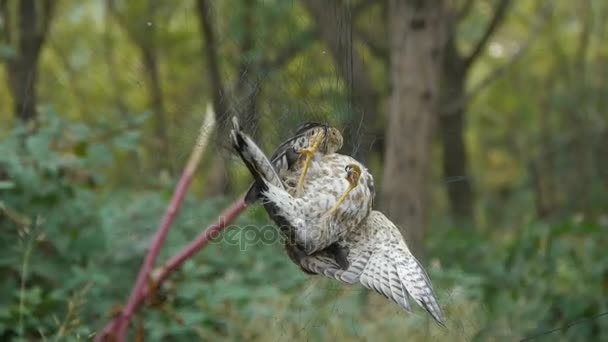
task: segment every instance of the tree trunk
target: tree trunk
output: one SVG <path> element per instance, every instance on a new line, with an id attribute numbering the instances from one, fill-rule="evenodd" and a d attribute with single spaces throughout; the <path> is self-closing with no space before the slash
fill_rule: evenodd
<path id="1" fill-rule="evenodd" d="M 560 204 L 556 184 L 556 180 L 560 177 L 556 175 L 557 165 L 555 158 L 555 150 L 553 150 L 554 133 L 550 121 L 550 117 L 554 112 L 550 101 L 551 97 L 549 94 L 545 94 L 539 98 L 538 107 L 544 109 L 538 112 L 539 124 L 540 150 L 539 154 L 535 159 L 531 161 L 529 168 L 535 192 L 535 203 L 537 216 L 542 219 L 551 219 L 555 213 L 559 211 Z M 543 88 L 549 93 L 553 90 L 554 79 L 550 77 Z"/>
<path id="2" fill-rule="evenodd" d="M 109 0 L 106 3 L 106 10 L 111 13 L 130 38 L 139 51 L 146 78 L 145 80 L 148 94 L 149 105 L 154 116 L 153 128 L 154 132 L 153 147 L 156 152 L 152 157 L 154 166 L 159 172 L 163 170 L 172 171 L 172 167 L 170 157 L 170 149 L 165 108 L 158 62 L 156 26 L 156 22 L 158 2 L 154 0 L 148 0 L 146 3 L 147 7 L 145 13 L 140 13 L 149 19 L 145 24 L 140 21 L 135 21 L 130 17 L 128 12 L 123 14 L 117 10 L 115 1 Z"/>
<path id="3" fill-rule="evenodd" d="M 423 241 L 429 195 L 429 185 L 431 170 L 431 147 L 435 121 L 435 115 L 439 98 L 439 83 L 443 42 L 442 25 L 443 1 L 403 0 L 389 0 L 389 31 L 392 92 L 389 101 L 385 159 L 381 203 L 386 213 L 400 228 L 414 254 L 423 257 Z"/>
<path id="4" fill-rule="evenodd" d="M 117 71 L 118 67 L 116 61 L 115 54 L 116 46 L 112 37 L 112 32 L 113 24 L 111 20 L 112 5 L 110 0 L 105 2 L 104 13 L 103 52 L 105 61 L 107 65 L 107 70 L 110 81 L 110 85 L 115 107 L 125 121 L 128 119 L 128 108 L 123 97 L 123 91 Z"/>
<path id="5" fill-rule="evenodd" d="M 255 41 L 253 35 L 255 31 L 254 14 L 254 0 L 244 0 L 244 17 L 242 21 L 244 28 L 243 36 L 240 45 L 240 60 L 238 70 L 238 76 L 234 90 L 234 101 L 236 110 L 245 130 L 254 138 L 260 136 L 259 127 L 259 114 L 257 111 L 257 103 L 261 88 L 261 84 L 258 78 L 258 74 L 260 67 L 260 60 L 252 58 L 254 50 Z"/>
<path id="6" fill-rule="evenodd" d="M 146 72 L 150 105 L 154 114 L 154 130 L 156 146 L 158 153 L 154 153 L 155 164 L 159 171 L 163 169 L 172 173 L 172 164 L 170 156 L 170 145 L 168 135 L 168 123 L 166 118 L 166 114 L 160 74 L 159 69 L 157 46 L 157 32 L 155 19 L 158 17 L 157 10 L 159 4 L 157 0 L 148 0 L 146 14 L 151 21 L 147 22 L 142 35 L 140 37 L 139 47 L 144 67 Z M 133 37 L 137 37 L 137 32 Z"/>
<path id="7" fill-rule="evenodd" d="M 197 8 L 200 27 L 205 43 L 205 57 L 207 64 L 208 73 L 213 90 L 212 98 L 216 119 L 216 128 L 215 136 L 217 140 L 223 139 L 227 136 L 228 128 L 228 107 L 226 104 L 226 93 L 225 88 L 221 79 L 219 64 L 213 11 L 208 0 L 197 0 Z M 216 196 L 224 194 L 229 191 L 230 186 L 227 162 L 221 153 L 216 153 L 213 157 L 211 169 L 205 183 L 205 192 L 207 196 Z"/>
<path id="8" fill-rule="evenodd" d="M 167 125 L 164 102 L 158 65 L 157 56 L 153 42 L 141 42 L 140 50 L 144 67 L 146 71 L 150 105 L 154 114 L 154 128 L 155 138 L 154 140 L 158 153 L 154 153 L 155 165 L 160 169 L 166 169 L 171 172 L 171 167 L 168 136 L 167 131 Z M 146 39 L 154 39 L 151 37 Z"/>
<path id="9" fill-rule="evenodd" d="M 14 116 L 24 123 L 35 119 L 37 115 L 37 97 L 36 84 L 38 77 L 38 63 L 42 46 L 47 35 L 55 3 L 50 0 L 41 1 L 27 0 L 20 0 L 18 7 L 18 22 L 16 27 L 12 27 L 12 18 L 7 0 L 2 2 L 1 14 L 4 22 L 4 28 L 7 42 L 15 47 L 17 52 L 15 57 L 9 60 L 6 65 L 9 82 L 9 87 L 14 103 Z M 18 42 L 11 42 L 12 36 L 10 32 L 13 28 L 17 29 Z"/>
<path id="10" fill-rule="evenodd" d="M 453 36 L 446 43 L 442 65 L 442 75 L 443 79 L 440 97 L 439 124 L 443 154 L 443 171 L 449 203 L 451 217 L 455 225 L 462 228 L 472 227 L 473 217 L 473 193 L 471 187 L 470 176 L 467 171 L 468 165 L 468 158 L 464 138 L 464 119 L 466 110 L 465 87 L 467 70 L 463 60 L 457 51 Z"/>
<path id="11" fill-rule="evenodd" d="M 362 160 L 366 160 L 368 152 L 372 150 L 375 138 L 376 128 L 378 124 L 377 113 L 379 95 L 374 87 L 363 59 L 354 46 L 352 30 L 352 16 L 349 7 L 342 1 L 333 1 L 330 6 L 326 0 L 305 0 L 304 4 L 317 24 L 320 38 L 328 48 L 332 56 L 338 72 L 349 90 L 352 108 L 351 119 L 347 128 L 344 151 Z"/>
<path id="12" fill-rule="evenodd" d="M 481 37 L 474 45 L 471 52 L 466 56 L 461 53 L 456 45 L 457 22 L 468 15 L 473 1 L 468 1 L 460 11 L 446 10 L 443 16 L 445 25 L 446 41 L 442 66 L 442 85 L 440 97 L 439 116 L 439 122 L 443 152 L 443 169 L 450 209 L 450 215 L 455 226 L 462 227 L 473 227 L 474 217 L 474 195 L 468 170 L 468 158 L 464 136 L 465 116 L 470 95 L 466 93 L 466 80 L 471 67 L 483 52 L 496 30 L 500 27 L 511 4 L 512 0 L 497 0 L 495 5 L 493 13 Z"/>

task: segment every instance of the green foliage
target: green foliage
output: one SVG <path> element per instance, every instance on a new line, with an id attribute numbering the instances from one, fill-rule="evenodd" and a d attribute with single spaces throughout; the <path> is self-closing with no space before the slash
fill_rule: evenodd
<path id="1" fill-rule="evenodd" d="M 608 310 L 608 304 L 605 300 L 608 290 L 608 260 L 603 247 L 608 242 L 604 226 L 571 222 L 552 225 L 535 222 L 530 222 L 509 231 L 495 231 L 488 234 L 473 234 L 466 236 L 452 232 L 432 235 L 430 253 L 443 261 L 448 277 L 456 270 L 470 279 L 467 285 L 458 277 L 450 280 L 461 286 L 468 286 L 473 300 L 484 303 L 484 307 L 478 318 L 483 322 L 477 336 L 481 341 L 500 337 L 518 339 L 565 326 L 580 320 L 580 324 L 557 332 L 549 338 L 564 340 L 588 340 L 608 336 L 608 320 L 597 315 Z M 441 241 L 451 241 L 448 246 Z"/>
<path id="2" fill-rule="evenodd" d="M 550 341 L 608 340 L 608 316 L 596 316 L 608 311 L 607 197 L 608 191 L 608 116 L 607 60 L 608 1 L 594 0 L 586 2 L 547 1 L 554 7 L 525 55 L 512 66 L 509 61 L 527 43 L 544 2 L 515 2 L 468 75 L 469 91 L 499 67 L 507 65 L 506 72 L 477 95 L 466 109 L 466 138 L 471 180 L 475 190 L 477 230 L 457 230 L 446 223 L 445 182 L 438 153 L 429 157 L 433 166 L 433 221 L 427 229 L 428 269 L 450 321 L 444 330 L 436 328 L 421 311 L 409 316 L 381 297 L 358 288 L 304 275 L 284 256 L 280 242 L 257 243 L 244 232 L 264 231 L 269 222 L 260 208 L 248 211 L 219 241 L 211 244 L 162 286 L 163 304 L 145 307 L 134 319 L 134 328 L 143 324 L 149 340 L 329 340 L 375 339 L 448 340 L 515 340 L 579 322 L 545 337 Z M 150 239 L 170 197 L 175 177 L 153 166 L 158 153 L 154 111 L 141 46 L 153 45 L 164 103 L 171 164 L 178 170 L 185 162 L 203 113 L 213 93 L 195 2 L 116 0 L 114 13 L 105 1 L 61 0 L 43 48 L 37 85 L 40 126 L 33 134 L 28 127 L 0 128 L 0 340 L 88 339 L 126 299 Z M 317 27 L 300 1 L 251 1 L 213 1 L 220 74 L 226 88 L 223 100 L 237 108 L 244 100 L 231 92 L 243 71 L 255 88 L 258 104 L 260 136 L 264 147 L 277 146 L 286 130 L 312 118 L 357 131 L 351 113 L 348 83 L 340 78 L 328 47 L 318 39 Z M 349 1 L 354 19 L 352 42 L 340 42 L 343 49 L 360 52 L 380 97 L 378 127 L 382 127 L 391 92 L 389 64 L 373 51 L 388 51 L 385 9 L 380 1 L 357 14 L 353 10 L 368 1 Z M 218 198 L 200 198 L 212 159 L 208 155 L 162 251 L 161 263 L 205 228 L 250 180 L 242 168 L 234 172 L 233 192 Z M 457 46 L 468 53 L 484 33 L 496 1 L 474 1 L 468 16 L 458 24 Z M 0 24 L 0 80 L 8 85 L 7 60 L 18 57 L 16 45 L 6 43 L 7 22 L 2 16 Z M 14 116 L 9 86 L 0 87 L 0 122 L 9 124 Z M 383 147 L 369 153 L 369 162 L 380 185 Z M 224 138 L 213 139 L 209 154 L 229 156 Z M 277 66 L 275 59 L 291 49 L 292 56 Z M 249 32 L 252 45 L 246 52 L 242 45 Z M 10 2 L 15 16 L 18 2 Z"/>
<path id="3" fill-rule="evenodd" d="M 304 339 L 348 339 L 380 336 L 388 339 L 407 334 L 416 340 L 429 336 L 450 340 L 471 339 L 484 340 L 500 338 L 515 339 L 552 329 L 586 317 L 590 320 L 551 335 L 564 340 L 589 340 L 608 336 L 608 320 L 592 317 L 607 310 L 608 261 L 604 248 L 608 242 L 601 226 L 574 221 L 551 225 L 531 221 L 511 230 L 493 230 L 465 235 L 451 230 L 432 229 L 429 238 L 430 272 L 449 318 L 448 329 L 420 329 L 421 322 L 429 319 L 424 314 L 407 315 L 392 304 L 359 288 L 303 275 L 284 255 L 280 243 L 273 238 L 263 244 L 253 232 L 273 232 L 260 208 L 250 211 L 198 256 L 190 261 L 161 288 L 165 300 L 161 306 L 148 307 L 135 317 L 134 326 L 144 324 L 148 338 L 156 340 L 299 338 Z M 168 199 L 169 191 L 130 191 L 124 188 L 101 192 L 107 184 L 101 170 L 117 158 L 118 150 L 130 151 L 137 148 L 138 140 L 133 131 L 127 131 L 111 140 L 103 154 L 90 145 L 91 136 L 104 135 L 103 129 L 65 122 L 49 111 L 46 122 L 33 134 L 25 135 L 23 128 L 16 128 L 0 145 L 3 178 L 1 227 L 4 232 L 0 240 L 0 273 L 7 275 L 0 290 L 0 336 L 7 338 L 20 336 L 28 339 L 49 338 L 86 338 L 95 332 L 108 317 L 114 305 L 125 299 L 151 236 Z M 163 260 L 178 250 L 215 218 L 229 200 L 220 198 L 201 202 L 188 196 L 163 252 Z"/>
<path id="4" fill-rule="evenodd" d="M 5 184 L 11 184 L 2 189 L 2 214 L 0 222 L 3 231 L 0 269 L 8 278 L 2 285 L 1 306 L 3 310 L 0 324 L 3 336 L 10 336 L 18 332 L 48 336 L 59 329 L 58 323 L 63 311 L 68 307 L 68 300 L 83 287 L 94 284 L 98 287 L 113 276 L 97 268 L 104 262 L 111 262 L 107 259 L 107 241 L 110 237 L 99 233 L 104 230 L 102 218 L 95 209 L 103 204 L 97 194 L 99 187 L 104 185 L 103 178 L 99 170 L 114 158 L 88 146 L 89 139 L 96 134 L 101 134 L 103 130 L 93 130 L 80 124 L 70 124 L 59 119 L 51 110 L 45 116 L 46 120 L 35 134 L 26 134 L 25 128 L 19 126 L 0 144 L 0 166 Z M 117 136 L 109 145 L 118 150 L 126 146 Z M 94 310 L 91 315 L 100 314 Z"/>

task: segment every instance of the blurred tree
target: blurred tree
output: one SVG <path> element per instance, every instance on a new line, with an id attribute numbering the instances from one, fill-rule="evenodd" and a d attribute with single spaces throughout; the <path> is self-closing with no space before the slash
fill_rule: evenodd
<path id="1" fill-rule="evenodd" d="M 115 107 L 124 119 L 127 119 L 128 112 L 128 108 L 123 96 L 123 88 L 118 75 L 119 69 L 116 59 L 116 46 L 115 42 L 112 38 L 112 31 L 114 26 L 112 20 L 114 4 L 112 0 L 106 0 L 104 10 L 103 54 L 107 68 L 111 86 L 113 100 Z"/>
<path id="2" fill-rule="evenodd" d="M 261 83 L 259 79 L 260 65 L 261 58 L 256 57 L 255 36 L 255 0 L 243 0 L 242 10 L 242 19 L 243 27 L 239 46 L 240 56 L 238 63 L 237 70 L 236 82 L 232 96 L 235 110 L 247 132 L 250 132 L 255 138 L 259 133 L 258 126 L 260 119 L 257 106 L 261 89 Z"/>
<path id="3" fill-rule="evenodd" d="M 0 18 L 3 22 L 0 40 L 14 49 L 14 54 L 6 60 L 5 65 L 8 77 L 8 83 L 14 104 L 14 116 L 24 122 L 36 119 L 37 94 L 36 85 L 38 78 L 38 64 L 42 48 L 48 35 L 56 3 L 52 0 L 26 0 L 18 1 L 0 0 Z M 18 19 L 15 21 L 15 13 L 18 13 Z"/>
<path id="4" fill-rule="evenodd" d="M 212 100 L 216 118 L 216 135 L 218 138 L 227 136 L 229 120 L 229 98 L 220 71 L 218 46 L 217 43 L 215 17 L 213 10 L 208 0 L 197 0 L 197 11 L 201 32 L 203 36 L 205 44 L 204 52 L 207 65 L 207 70 L 212 91 Z M 227 162 L 221 154 L 217 154 L 213 157 L 212 166 L 206 180 L 205 191 L 208 196 L 215 196 L 224 194 L 230 189 L 230 183 Z"/>
<path id="5" fill-rule="evenodd" d="M 595 96 L 598 88 L 604 88 L 597 82 L 596 73 L 589 70 L 597 70 L 591 56 L 602 52 L 594 44 L 604 44 L 599 40 L 594 43 L 592 39 L 594 33 L 602 29 L 594 19 L 594 7 L 601 8 L 599 3 L 594 4 L 592 0 L 579 1 L 573 9 L 562 7 L 553 12 L 550 20 L 551 26 L 549 41 L 556 58 L 555 70 L 559 76 L 551 81 L 545 95 L 548 99 L 550 108 L 559 119 L 557 120 L 560 130 L 568 129 L 569 133 L 557 147 L 554 142 L 558 135 L 549 124 L 549 118 L 543 118 L 544 122 L 541 126 L 543 136 L 550 138 L 539 143 L 543 152 L 538 158 L 538 163 L 552 188 L 563 189 L 557 197 L 561 197 L 565 200 L 554 200 L 549 214 L 554 213 L 566 208 L 573 210 L 587 218 L 591 217 L 597 187 L 593 180 L 597 178 L 600 169 L 597 161 L 605 158 L 593 154 L 602 134 L 601 113 L 603 112 L 601 100 Z M 577 31 L 565 32 L 559 22 L 567 11 L 571 11 L 570 22 L 577 27 Z M 561 42 L 561 36 L 570 33 L 571 44 L 566 45 Z M 566 169 L 555 168 L 560 159 L 571 166 Z M 569 196 L 570 193 L 577 193 L 576 197 Z M 542 192 L 537 197 L 542 197 Z"/>
<path id="6" fill-rule="evenodd" d="M 425 247 L 438 262 L 428 269 L 454 325 L 464 327 L 462 339 L 519 339 L 558 327 L 571 326 L 550 336 L 557 340 L 579 341 L 608 340 L 607 310 L 608 270 L 606 266 L 608 178 L 608 46 L 608 1 L 513 1 L 484 48 L 476 49 L 503 1 L 493 0 L 411 1 L 364 0 L 304 1 L 209 0 L 214 42 L 205 39 L 196 1 L 154 1 L 154 16 L 150 17 L 151 0 L 112 0 L 130 28 L 147 34 L 153 24 L 154 50 L 168 137 L 175 160 L 185 156 L 205 105 L 216 93 L 230 115 L 252 116 L 250 127 L 268 150 L 294 125 L 311 118 L 346 124 L 345 135 L 356 144 L 361 116 L 367 114 L 363 86 L 376 93 L 375 118 L 371 121 L 373 145 L 346 146 L 345 152 L 366 153 L 370 167 L 381 168 L 384 145 L 392 172 L 384 177 L 395 196 L 391 214 L 404 229 L 425 236 Z M 39 101 L 37 130 L 23 138 L 24 127 L 1 125 L 9 118 L 22 121 L 13 107 L 8 65 L 19 57 L 20 7 L 34 4 L 37 28 L 43 24 L 44 1 L 0 0 L 0 60 L 0 80 L 9 86 L 0 87 L 0 231 L 0 340 L 76 339 L 92 335 L 115 302 L 123 297 L 149 241 L 150 231 L 165 206 L 171 180 L 158 182 L 158 169 L 146 161 L 159 154 L 150 81 L 141 50 L 108 9 L 110 1 L 57 0 L 51 27 L 39 49 L 36 94 Z M 380 339 L 391 340 L 406 335 L 417 341 L 429 338 L 418 317 L 395 315 L 395 307 L 370 295 L 370 306 L 354 299 L 367 292 L 343 290 L 332 282 L 313 284 L 286 259 L 277 243 L 262 245 L 232 240 L 231 232 L 185 266 L 167 287 L 167 307 L 185 321 L 182 325 L 161 312 L 146 309 L 141 316 L 150 340 Z M 167 242 L 165 256 L 175 253 L 228 203 L 223 199 L 203 200 L 191 192 Z M 474 181 L 477 231 L 450 230 L 445 182 L 464 175 Z M 429 121 L 438 120 L 437 147 L 452 148 L 441 136 L 466 138 L 464 171 L 442 173 L 440 148 L 429 153 Z M 481 51 L 456 84 L 464 94 L 445 87 L 454 56 L 464 59 L 476 50 Z M 430 32 L 430 21 L 419 20 L 441 3 L 445 28 L 439 41 Z M 239 226 L 263 227 L 268 223 L 261 211 L 251 210 L 239 222 Z M 415 211 L 430 198 L 436 205 L 428 206 L 428 231 L 410 217 L 426 219 Z M 446 43 L 443 64 L 434 62 L 428 50 L 436 42 Z M 431 81 L 439 84 L 429 105 L 416 97 Z M 449 104 L 462 111 L 462 122 L 451 122 L 438 114 L 454 111 Z M 211 154 L 226 157 L 231 153 L 221 136 Z M 216 68 L 208 68 L 209 46 L 215 47 Z M 429 332 L 448 340 L 454 337 L 450 329 Z M 222 87 L 215 87 L 206 70 L 215 70 Z M 465 131 L 442 130 L 442 123 Z M 411 247 L 421 249 L 421 243 L 410 238 Z M 239 172 L 230 180 L 239 185 Z"/>
<path id="7" fill-rule="evenodd" d="M 376 133 L 379 129 L 378 110 L 379 95 L 370 77 L 369 67 L 355 47 L 353 39 L 353 12 L 349 1 L 336 0 L 329 3 L 322 0 L 305 0 L 304 2 L 318 29 L 319 36 L 330 52 L 338 73 L 345 83 L 350 101 L 349 130 L 350 136 L 346 136 L 346 143 L 351 145 L 343 147 L 346 152 L 364 160 L 368 159 L 367 154 L 372 151 Z M 366 8 L 361 5 L 355 8 L 355 13 L 362 11 Z M 363 1 L 362 4 L 369 5 L 374 1 Z"/>
<path id="8" fill-rule="evenodd" d="M 593 153 L 593 140 L 594 134 L 590 120 L 595 104 L 592 97 L 593 92 L 588 68 L 591 45 L 591 36 L 593 32 L 593 9 L 591 0 L 582 0 L 576 7 L 576 16 L 581 28 L 579 32 L 577 42 L 572 53 L 564 67 L 566 79 L 569 84 L 576 84 L 575 95 L 582 105 L 569 101 L 566 106 L 560 108 L 566 120 L 566 124 L 574 130 L 576 137 L 572 142 L 575 159 L 575 176 L 572 190 L 582 194 L 574 204 L 574 209 L 586 214 L 591 214 L 593 186 L 592 181 L 595 177 L 596 168 Z"/>
<path id="9" fill-rule="evenodd" d="M 429 198 L 431 167 L 431 148 L 435 119 L 435 113 L 439 98 L 440 67 L 443 50 L 444 1 L 412 1 L 390 0 L 389 5 L 389 30 L 392 92 L 389 100 L 388 119 L 386 130 L 386 144 L 381 203 L 388 216 L 399 226 L 416 255 L 422 258 L 424 230 L 426 226 L 427 202 Z"/>
<path id="10" fill-rule="evenodd" d="M 448 8 L 446 13 L 445 48 L 441 70 L 441 84 L 440 103 L 438 109 L 439 129 L 443 151 L 443 168 L 452 219 L 456 225 L 463 228 L 471 227 L 473 212 L 474 199 L 468 167 L 468 156 L 464 138 L 465 117 L 467 101 L 466 86 L 468 76 L 472 67 L 484 50 L 495 32 L 501 24 L 511 2 L 510 0 L 496 0 L 494 12 L 481 37 L 473 46 L 472 51 L 465 55 L 458 47 L 458 22 L 466 17 L 470 13 L 475 1 L 468 0 L 459 8 Z"/>
<path id="11" fill-rule="evenodd" d="M 212 98 L 216 113 L 216 119 L 218 123 L 217 138 L 221 139 L 227 135 L 227 125 L 232 114 L 239 116 L 245 128 L 255 136 L 261 136 L 260 117 L 258 109 L 264 82 L 274 73 L 278 72 L 313 42 L 313 30 L 308 28 L 294 33 L 282 46 L 276 41 L 260 42 L 256 29 L 259 24 L 256 20 L 256 14 L 263 18 L 268 9 L 252 0 L 240 0 L 237 13 L 238 28 L 233 26 L 226 35 L 236 35 L 237 46 L 236 51 L 238 56 L 233 63 L 227 63 L 233 71 L 228 75 L 234 75 L 233 80 L 223 75 L 219 57 L 221 53 L 218 43 L 218 24 L 215 19 L 219 5 L 205 0 L 197 0 L 196 5 L 200 29 L 205 43 L 204 56 L 207 66 L 209 80 L 212 90 Z M 213 165 L 206 181 L 206 193 L 211 196 L 226 193 L 230 187 L 229 173 L 226 166 L 225 155 L 219 154 L 213 157 Z"/>
<path id="12" fill-rule="evenodd" d="M 152 154 L 158 171 L 166 170 L 172 171 L 168 135 L 169 128 L 166 114 L 162 87 L 159 69 L 159 59 L 157 51 L 157 27 L 158 10 L 161 5 L 158 0 L 149 0 L 141 2 L 130 2 L 120 3 L 126 7 L 121 12 L 117 6 L 115 0 L 108 0 L 108 8 L 122 28 L 123 28 L 134 45 L 139 49 L 146 76 L 146 81 L 150 106 L 154 116 L 154 147 L 158 152 Z"/>

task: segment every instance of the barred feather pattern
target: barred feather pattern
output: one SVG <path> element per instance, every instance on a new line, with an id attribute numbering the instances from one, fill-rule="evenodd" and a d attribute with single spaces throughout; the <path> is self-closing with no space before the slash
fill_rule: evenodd
<path id="1" fill-rule="evenodd" d="M 270 158 L 270 162 L 279 176 L 284 177 L 289 176 L 300 159 L 299 152 L 306 148 L 310 147 L 313 137 L 318 134 L 322 134 L 322 140 L 317 153 L 324 154 L 329 154 L 337 152 L 343 146 L 343 138 L 341 134 L 337 129 L 324 124 L 313 122 L 309 122 L 303 124 L 298 127 L 294 135 L 279 145 Z M 249 188 L 245 196 L 246 203 L 251 204 L 260 198 L 262 184 L 256 181 Z M 239 130 L 237 121 L 237 130 Z"/>
<path id="2" fill-rule="evenodd" d="M 360 283 L 365 287 L 378 293 L 393 301 L 406 310 L 411 312 L 411 298 L 422 307 L 440 324 L 444 325 L 444 317 L 431 283 L 430 279 L 424 269 L 410 251 L 397 227 L 383 214 L 383 213 L 373 210 L 358 229 L 351 231 L 344 239 L 342 243 L 348 247 L 350 251 L 348 257 L 350 264 L 349 269 L 343 270 L 336 264 L 334 260 L 323 255 L 314 255 L 305 257 L 301 261 L 301 266 L 308 271 L 338 280 L 349 284 Z"/>
<path id="3" fill-rule="evenodd" d="M 262 192 L 266 207 L 273 209 L 271 216 L 284 220 L 289 232 L 304 250 L 304 255 L 290 256 L 306 272 L 325 276 L 350 284 L 359 283 L 391 300 L 406 310 L 411 312 L 411 299 L 426 310 L 439 324 L 444 325 L 444 317 L 430 280 L 424 269 L 410 251 L 397 227 L 382 212 L 371 210 L 374 193 L 373 178 L 362 164 L 358 164 L 363 171 L 359 184 L 333 215 L 327 215 L 347 186 L 344 167 L 349 164 L 358 162 L 351 157 L 338 154 L 316 155 L 309 169 L 309 177 L 304 186 L 303 195 L 294 198 L 295 186 L 300 173 L 299 169 L 279 176 L 270 162 L 259 148 L 246 135 L 234 130 L 231 134 L 234 146 L 256 179 L 263 185 Z M 323 249 L 336 242 L 347 248 L 349 265 L 345 270 L 340 267 L 331 253 Z"/>
<path id="4" fill-rule="evenodd" d="M 279 181 L 277 176 L 282 175 L 286 177 L 303 164 L 303 160 L 299 163 L 300 156 L 294 151 L 307 147 L 311 142 L 313 137 L 318 133 L 322 133 L 322 142 L 318 149 L 319 153 L 332 153 L 340 148 L 342 144 L 342 135 L 337 129 L 314 123 L 308 123 L 300 126 L 293 138 L 286 141 L 278 148 L 273 155 L 272 161 L 268 161 L 257 145 L 244 133 L 240 129 L 237 118 L 233 118 L 233 129 L 230 134 L 233 146 L 254 177 L 255 181 L 245 196 L 246 203 L 251 204 L 261 197 L 261 192 L 269 187 L 262 178 L 283 190 L 283 180 Z M 273 203 L 269 201 L 263 201 L 264 206 L 271 219 L 275 222 L 285 238 L 285 250 L 290 259 L 306 273 L 311 273 L 301 267 L 299 260 L 306 255 L 297 242 L 296 231 L 287 217 L 279 215 L 279 208 Z M 348 268 L 347 250 L 342 249 L 337 245 L 333 245 L 325 251 L 344 269 Z M 291 188 L 291 194 L 295 193 L 295 188 Z M 269 165 L 274 166 L 274 171 Z"/>
<path id="5" fill-rule="evenodd" d="M 278 209 L 277 214 L 289 220 L 294 229 L 297 242 L 308 255 L 317 252 L 342 239 L 352 230 L 357 228 L 368 215 L 371 210 L 373 198 L 373 178 L 366 168 L 352 157 L 333 153 L 325 155 L 317 154 L 310 166 L 302 194 L 296 197 L 294 191 L 295 184 L 300 175 L 301 170 L 291 173 L 289 177 L 284 178 L 285 190 L 268 183 L 267 190 L 262 192 L 267 201 L 273 203 Z M 350 192 L 346 199 L 333 212 L 332 210 L 341 196 L 347 190 L 349 183 L 346 178 L 346 165 L 358 164 L 362 171 L 358 185 Z"/>

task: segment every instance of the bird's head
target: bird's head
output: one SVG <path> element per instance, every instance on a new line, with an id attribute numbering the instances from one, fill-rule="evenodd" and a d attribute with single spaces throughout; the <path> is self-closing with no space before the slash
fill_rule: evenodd
<path id="1" fill-rule="evenodd" d="M 338 129 L 333 127 L 329 127 L 326 132 L 327 136 L 326 137 L 327 154 L 334 153 L 341 149 L 343 144 L 343 138 L 341 133 Z"/>

